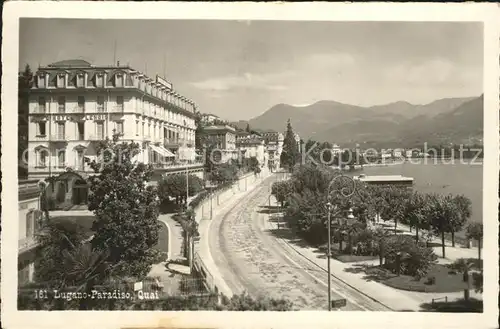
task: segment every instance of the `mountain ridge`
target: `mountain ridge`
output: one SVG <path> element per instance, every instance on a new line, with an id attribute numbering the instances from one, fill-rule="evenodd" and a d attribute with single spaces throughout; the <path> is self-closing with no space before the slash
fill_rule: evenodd
<path id="1" fill-rule="evenodd" d="M 357 142 L 369 141 L 379 143 L 390 141 L 394 143 L 413 143 L 431 136 L 435 142 L 448 142 L 476 139 L 482 139 L 483 96 L 475 97 L 460 97 L 439 99 L 423 105 L 417 105 L 404 101 L 399 101 L 386 104 L 367 107 L 346 104 L 331 100 L 322 100 L 306 106 L 298 106 L 282 103 L 273 106 L 262 114 L 247 121 L 241 120 L 236 123 L 237 127 L 245 128 L 247 123 L 254 129 L 284 131 L 286 120 L 290 118 L 294 130 L 304 139 L 312 138 L 319 141 L 327 141 L 346 144 Z M 446 121 L 452 122 L 459 127 L 457 133 Z"/>

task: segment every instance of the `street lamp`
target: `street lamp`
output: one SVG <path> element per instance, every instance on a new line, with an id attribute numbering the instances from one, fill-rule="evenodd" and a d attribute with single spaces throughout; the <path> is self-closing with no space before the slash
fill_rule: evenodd
<path id="1" fill-rule="evenodd" d="M 343 175 L 344 174 L 340 173 L 331 180 L 328 186 L 327 191 L 327 204 L 326 204 L 328 212 L 327 219 L 328 240 L 327 245 L 327 260 L 328 282 L 328 309 L 330 312 L 332 308 L 331 293 L 331 227 L 331 223 L 332 209 L 334 212 L 334 216 L 336 216 L 343 210 L 338 208 L 338 206 L 332 204 L 332 194 L 336 194 L 340 196 L 345 198 L 349 198 L 353 196 L 356 190 L 355 181 L 351 177 Z M 352 183 L 352 188 L 347 187 L 333 188 L 335 183 L 341 180 L 348 181 L 351 186 Z M 354 218 L 352 213 L 352 209 L 349 209 L 349 213 L 348 218 Z"/>

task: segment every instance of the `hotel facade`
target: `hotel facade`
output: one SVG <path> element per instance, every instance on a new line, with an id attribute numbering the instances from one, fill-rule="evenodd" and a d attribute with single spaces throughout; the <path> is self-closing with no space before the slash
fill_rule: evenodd
<path id="1" fill-rule="evenodd" d="M 84 60 L 67 60 L 40 67 L 35 74 L 33 86 L 29 93 L 29 112 L 28 149 L 22 160 L 27 161 L 29 179 L 40 179 L 59 175 L 67 171 L 75 172 L 82 177 L 93 173 L 90 167 L 84 162 L 84 158 L 94 159 L 98 156 L 96 147 L 100 141 L 118 134 L 120 141 L 139 143 L 141 148 L 136 160 L 146 163 L 152 163 L 159 171 L 177 166 L 196 165 L 195 142 L 195 118 L 196 106 L 194 102 L 178 94 L 173 88 L 172 84 L 159 76 L 154 79 L 128 66 L 121 66 L 119 62 L 112 66 L 94 66 Z M 67 191 L 72 189 L 66 185 Z"/>

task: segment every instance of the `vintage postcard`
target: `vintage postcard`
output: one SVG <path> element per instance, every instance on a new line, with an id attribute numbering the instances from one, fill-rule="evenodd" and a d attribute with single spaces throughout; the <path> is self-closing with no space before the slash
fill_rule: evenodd
<path id="1" fill-rule="evenodd" d="M 6 328 L 36 327 L 143 328 L 301 327 L 411 327 L 496 328 L 498 295 L 499 71 L 500 12 L 494 4 L 169 3 L 54 3 L 18 2 L 5 5 L 2 54 L 2 321 Z"/>

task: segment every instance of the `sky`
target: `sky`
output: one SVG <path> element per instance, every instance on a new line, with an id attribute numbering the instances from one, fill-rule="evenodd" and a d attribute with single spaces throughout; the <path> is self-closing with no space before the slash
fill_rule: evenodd
<path id="1" fill-rule="evenodd" d="M 29 63 L 34 69 L 64 59 L 84 59 L 95 65 L 112 65 L 115 59 L 153 77 L 159 74 L 172 82 L 177 92 L 195 101 L 201 112 L 216 114 L 227 120 L 246 120 L 259 115 L 278 103 L 304 106 L 323 100 L 332 100 L 352 105 L 369 106 L 401 101 L 424 105 L 440 98 L 479 96 L 483 91 L 483 27 L 481 23 L 429 22 L 335 22 L 287 21 L 162 20 L 94 20 L 22 18 L 20 24 L 20 68 Z"/>

